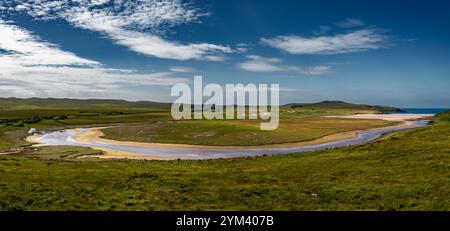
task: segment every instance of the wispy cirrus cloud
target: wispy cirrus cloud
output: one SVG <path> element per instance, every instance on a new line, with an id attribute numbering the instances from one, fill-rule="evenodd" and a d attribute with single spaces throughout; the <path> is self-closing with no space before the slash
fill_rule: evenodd
<path id="1" fill-rule="evenodd" d="M 324 75 L 333 73 L 332 67 L 328 65 L 319 65 L 317 66 L 305 67 L 289 66 L 286 68 L 290 71 L 302 74 L 309 75 Z"/>
<path id="2" fill-rule="evenodd" d="M 10 24 L 1 19 L 0 20 L 0 49 L 5 51 L 4 54 L 0 54 L 0 66 L 4 67 L 19 66 L 48 65 L 85 65 L 90 66 L 99 64 L 98 62 L 82 58 L 77 56 L 71 52 L 63 51 L 55 45 L 41 40 L 36 36 L 29 32 L 19 27 Z"/>
<path id="3" fill-rule="evenodd" d="M 319 25 L 319 29 L 314 31 L 313 32 L 314 35 L 322 35 L 328 33 L 330 31 L 331 31 L 332 28 L 328 26 L 322 26 L 324 25 L 320 26 Z"/>
<path id="4" fill-rule="evenodd" d="M 247 60 L 237 65 L 243 70 L 254 72 L 292 72 L 300 74 L 309 75 L 323 75 L 332 73 L 332 67 L 327 65 L 323 65 L 308 67 L 302 67 L 286 65 L 283 64 L 281 59 L 277 58 L 269 58 L 253 55 L 247 56 Z"/>
<path id="5" fill-rule="evenodd" d="M 370 29 L 363 29 L 331 36 L 304 37 L 300 36 L 280 36 L 272 38 L 262 38 L 260 42 L 264 45 L 270 46 L 292 54 L 336 54 L 356 52 L 382 48 L 386 46 L 387 38 L 380 30 L 368 28 Z"/>
<path id="6" fill-rule="evenodd" d="M 124 98 L 128 98 L 136 93 L 130 89 L 134 86 L 169 86 L 175 83 L 188 82 L 186 78 L 172 77 L 173 72 L 140 73 L 134 70 L 105 68 L 101 63 L 93 60 L 82 58 L 70 52 L 64 51 L 54 44 L 44 41 L 29 31 L 0 19 L 0 96 L 29 97 L 33 96 L 48 97 L 66 97 L 85 98 L 98 96 L 115 98 L 119 95 Z"/>
<path id="7" fill-rule="evenodd" d="M 277 66 L 281 63 L 282 60 L 278 58 L 267 58 L 259 56 L 254 55 L 251 55 L 247 56 L 247 60 L 244 62 L 237 65 L 242 69 L 247 71 L 260 72 L 269 72 L 282 71 L 281 67 Z"/>
<path id="8" fill-rule="evenodd" d="M 183 60 L 195 59 L 199 60 L 224 61 L 223 54 L 235 52 L 236 51 L 228 46 L 206 43 L 189 43 L 185 44 L 175 41 L 170 41 L 162 36 L 167 28 L 182 24 L 196 22 L 202 17 L 207 15 L 189 3 L 184 3 L 180 0 L 138 0 L 134 1 L 110 0 L 79 0 L 75 1 L 63 0 L 50 1 L 46 0 L 17 0 L 0 3 L 7 13 L 25 13 L 37 19 L 44 20 L 62 19 L 76 27 L 101 33 L 117 44 L 128 47 L 132 51 L 145 55 L 168 59 Z"/>
<path id="9" fill-rule="evenodd" d="M 171 66 L 169 70 L 173 72 L 187 73 L 191 73 L 195 72 L 195 69 L 191 67 L 181 66 Z"/>

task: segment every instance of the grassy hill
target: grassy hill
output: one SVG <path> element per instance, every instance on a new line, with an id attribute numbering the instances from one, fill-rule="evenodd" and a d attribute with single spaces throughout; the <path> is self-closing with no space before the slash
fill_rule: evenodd
<path id="1" fill-rule="evenodd" d="M 436 115 L 435 117 L 439 119 L 445 121 L 449 121 L 450 123 L 450 111 L 445 111 L 447 112 L 443 112 Z"/>
<path id="2" fill-rule="evenodd" d="M 2 127 L 36 127 L 42 129 L 62 127 L 69 127 L 73 125 L 106 124 L 134 122 L 147 122 L 162 118 L 169 118 L 169 114 L 170 104 L 145 101 L 133 102 L 122 100 L 113 100 L 91 99 L 83 100 L 77 99 L 31 98 L 27 99 L 11 98 L 0 98 L 0 136 Z"/>
<path id="3" fill-rule="evenodd" d="M 163 109 L 167 110 L 171 108 L 169 103 L 163 103 L 144 101 L 133 102 L 122 100 L 100 99 L 74 99 L 38 98 L 30 98 L 26 99 L 12 98 L 0 98 L 0 111 L 23 110 L 71 110 L 75 109 L 80 110 L 117 110 L 146 109 L 144 110 L 153 109 Z"/>
<path id="4" fill-rule="evenodd" d="M 154 109 L 169 110 L 171 105 L 170 103 L 165 103 L 146 101 L 142 101 L 132 102 L 123 100 L 101 99 L 83 99 L 51 98 L 29 98 L 25 99 L 17 98 L 0 98 L 0 111 L 34 110 L 71 110 L 75 109 L 80 110 L 119 110 Z M 299 108 L 336 109 L 374 110 L 382 112 L 392 112 L 401 111 L 401 109 L 385 106 L 358 104 L 354 104 L 341 101 L 321 101 L 323 102 L 305 104 L 303 103 L 297 103 L 287 104 L 283 106 L 294 108 Z"/>
<path id="5" fill-rule="evenodd" d="M 381 113 L 387 113 L 400 112 L 403 110 L 396 108 L 392 107 L 375 105 L 376 106 L 361 104 L 354 104 L 346 102 L 340 101 L 321 101 L 323 102 L 305 104 L 303 103 L 298 103 L 288 104 L 284 106 L 288 106 L 292 108 L 313 108 L 320 109 L 324 108 L 331 109 L 344 109 L 365 110 L 370 110 L 377 111 Z"/>

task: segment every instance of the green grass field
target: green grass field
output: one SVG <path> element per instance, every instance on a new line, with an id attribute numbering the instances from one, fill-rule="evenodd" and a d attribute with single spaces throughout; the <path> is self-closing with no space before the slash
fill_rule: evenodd
<path id="1" fill-rule="evenodd" d="M 382 140 L 362 146 L 323 151 L 265 157 L 212 160 L 206 161 L 101 161 L 77 160 L 57 157 L 78 154 L 69 148 L 59 147 L 49 147 L 29 156 L 0 156 L 0 209 L 5 210 L 450 210 L 450 122 L 440 122 L 430 127 L 397 133 Z M 87 152 L 78 148 L 77 152 Z"/>
<path id="2" fill-rule="evenodd" d="M 78 147 L 25 147 L 21 153 L 12 155 L 0 155 L 0 210 L 450 210 L 450 113 L 443 113 L 437 116 L 440 121 L 429 127 L 391 134 L 376 142 L 359 146 L 331 150 L 263 157 L 192 161 L 147 161 L 101 160 L 94 158 L 75 158 L 84 155 L 99 155 L 99 151 Z M 79 108 L 54 108 L 50 110 L 35 107 L 43 102 L 38 100 L 32 104 L 16 105 L 0 111 L 0 151 L 13 150 L 28 144 L 21 140 L 29 127 L 38 127 L 46 129 L 58 129 L 67 127 L 113 123 L 140 123 L 129 127 L 161 121 L 160 126 L 190 126 L 178 129 L 219 129 L 230 125 L 190 125 L 191 121 L 184 121 L 176 125 L 167 123 L 167 112 L 162 109 L 139 109 L 120 102 L 121 106 L 108 105 L 111 109 L 87 110 L 86 105 Z M 320 105 L 285 106 L 281 118 L 292 123 L 310 119 L 307 124 L 317 123 L 318 128 L 324 125 L 317 115 L 346 114 L 373 110 L 373 108 L 338 104 Z M 240 127 L 253 126 L 246 121 Z M 43 107 L 51 107 L 45 103 Z"/>
<path id="3" fill-rule="evenodd" d="M 317 115 L 308 117 L 299 115 L 288 118 L 282 117 L 278 129 L 270 131 L 266 131 L 260 130 L 260 121 L 240 120 L 213 120 L 209 121 L 199 120 L 162 122 L 158 123 L 132 125 L 113 127 L 101 130 L 105 133 L 104 138 L 116 140 L 145 142 L 170 143 L 192 144 L 205 145 L 259 145 L 270 144 L 289 143 L 313 140 L 328 135 L 348 131 L 359 130 L 392 125 L 396 123 L 379 120 L 359 120 L 332 118 L 324 118 Z"/>

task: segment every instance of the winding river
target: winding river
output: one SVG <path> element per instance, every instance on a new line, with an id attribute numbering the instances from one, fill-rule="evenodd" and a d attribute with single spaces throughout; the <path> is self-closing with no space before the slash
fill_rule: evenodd
<path id="1" fill-rule="evenodd" d="M 32 136 L 28 140 L 32 142 L 39 143 L 39 145 L 63 145 L 89 147 L 104 150 L 104 149 L 118 152 L 138 154 L 148 158 L 142 158 L 145 159 L 207 159 L 226 158 L 256 156 L 271 155 L 300 152 L 320 150 L 339 147 L 361 144 L 376 140 L 382 135 L 387 133 L 423 127 L 430 123 L 428 120 L 407 121 L 402 125 L 361 131 L 357 132 L 356 136 L 335 141 L 309 145 L 293 145 L 284 147 L 280 146 L 272 147 L 268 146 L 252 147 L 216 147 L 188 145 L 152 144 L 150 143 L 139 145 L 133 142 L 125 142 L 108 140 L 99 138 L 91 139 L 85 141 L 75 138 L 81 135 L 91 132 L 97 128 L 91 128 L 71 129 L 41 134 Z"/>

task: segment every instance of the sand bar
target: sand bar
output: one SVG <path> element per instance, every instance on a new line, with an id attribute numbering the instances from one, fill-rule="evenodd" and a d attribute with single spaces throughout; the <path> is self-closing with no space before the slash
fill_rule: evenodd
<path id="1" fill-rule="evenodd" d="M 340 116 L 325 116 L 328 117 L 340 118 L 357 119 L 379 119 L 389 121 L 408 121 L 424 119 L 430 117 L 434 116 L 434 114 L 354 114 L 356 115 Z"/>

